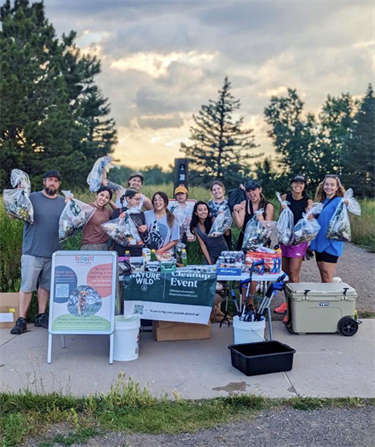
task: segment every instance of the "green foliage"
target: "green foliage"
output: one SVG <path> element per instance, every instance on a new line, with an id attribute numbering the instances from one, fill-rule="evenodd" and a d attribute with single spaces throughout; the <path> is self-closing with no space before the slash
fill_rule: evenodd
<path id="1" fill-rule="evenodd" d="M 349 213 L 350 220 L 351 224 L 352 238 L 352 242 L 360 246 L 365 247 L 369 251 L 375 253 L 375 200 L 365 199 L 360 201 L 361 209 L 361 216 L 356 216 Z"/>
<path id="2" fill-rule="evenodd" d="M 375 192 L 375 99 L 373 89 L 370 84 L 365 96 L 361 102 L 358 113 L 354 117 L 351 134 L 347 137 L 345 145 L 342 152 L 343 172 L 342 179 L 345 185 L 350 185 L 353 189 L 356 195 L 360 197 L 373 197 Z"/>
<path id="3" fill-rule="evenodd" d="M 65 35 L 59 40 L 56 36 L 54 28 L 45 17 L 43 1 L 30 4 L 27 0 L 16 1 L 11 8 L 10 0 L 6 0 L 0 11 L 2 27 L 0 34 L 0 64 L 2 75 L 0 86 L 0 115 L 2 119 L 0 125 L 0 189 L 9 186 L 10 171 L 15 168 L 22 169 L 31 176 L 33 189 L 40 185 L 43 173 L 50 169 L 59 169 L 64 179 L 64 188 L 85 186 L 87 175 L 96 159 L 111 152 L 116 139 L 113 120 L 106 117 L 110 112 L 107 99 L 103 97 L 94 81 L 94 76 L 100 72 L 100 64 L 95 57 L 82 56 L 74 43 L 75 32 Z"/>
<path id="4" fill-rule="evenodd" d="M 250 172 L 249 160 L 254 157 L 248 152 L 256 146 L 254 142 L 253 129 L 243 129 L 243 117 L 235 121 L 232 115 L 240 109 L 240 100 L 235 100 L 230 92 L 231 84 L 226 76 L 222 89 L 218 92 L 219 96 L 217 101 L 209 100 L 209 105 L 203 105 L 197 115 L 192 115 L 195 125 L 190 129 L 191 133 L 190 138 L 192 145 L 181 143 L 181 151 L 189 158 L 192 169 L 190 178 L 192 183 L 203 186 L 209 186 L 213 180 L 223 180 L 228 188 L 238 186 Z"/>

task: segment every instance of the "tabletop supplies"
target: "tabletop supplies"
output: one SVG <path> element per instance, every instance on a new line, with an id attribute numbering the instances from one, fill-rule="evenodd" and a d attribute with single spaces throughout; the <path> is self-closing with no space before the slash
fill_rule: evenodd
<path id="1" fill-rule="evenodd" d="M 291 245 L 293 241 L 294 216 L 288 205 L 290 205 L 290 202 L 282 200 L 279 192 L 277 192 L 276 195 L 281 204 L 284 208 L 281 212 L 278 220 L 276 224 L 277 237 L 280 244 L 286 245 Z"/>
<path id="2" fill-rule="evenodd" d="M 18 169 L 13 169 L 11 173 L 11 184 L 16 189 L 5 189 L 3 192 L 4 206 L 7 213 L 12 217 L 32 224 L 34 221 L 34 212 L 32 204 L 29 197 L 31 186 L 28 174 Z"/>
<path id="3" fill-rule="evenodd" d="M 319 223 L 315 217 L 311 218 L 310 215 L 314 216 L 320 214 L 323 208 L 323 203 L 315 203 L 310 210 L 306 213 L 304 213 L 302 218 L 298 221 L 294 227 L 293 231 L 294 235 L 293 245 L 298 245 L 305 242 L 309 242 L 313 240 L 317 235 L 321 227 Z"/>
<path id="4" fill-rule="evenodd" d="M 73 198 L 73 194 L 69 191 L 61 191 L 65 196 L 69 200 L 64 209 L 60 217 L 59 222 L 59 241 L 61 242 L 65 240 L 73 235 L 84 227 L 92 216 L 96 210 L 94 207 L 78 200 Z"/>
<path id="5" fill-rule="evenodd" d="M 350 222 L 348 214 L 348 211 L 356 215 L 360 215 L 361 211 L 360 206 L 356 199 L 353 196 L 353 189 L 348 189 L 336 209 L 329 223 L 326 235 L 327 239 L 332 239 L 345 242 L 349 242 L 351 239 L 351 231 Z M 346 206 L 346 200 L 349 203 Z"/>
<path id="6" fill-rule="evenodd" d="M 260 247 L 255 250 L 247 252 L 246 255 L 245 262 L 247 267 L 251 267 L 255 263 L 260 260 L 264 261 L 259 267 L 255 267 L 254 273 L 261 274 L 267 273 L 276 274 L 280 273 L 281 269 L 281 264 L 282 256 L 281 251 L 279 248 L 276 250 L 265 247 Z"/>

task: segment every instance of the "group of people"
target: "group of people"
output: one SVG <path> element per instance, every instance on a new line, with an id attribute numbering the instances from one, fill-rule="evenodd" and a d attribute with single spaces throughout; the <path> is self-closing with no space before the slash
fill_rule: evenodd
<path id="1" fill-rule="evenodd" d="M 179 242 L 187 245 L 189 238 L 195 236 L 201 249 L 206 264 L 214 264 L 222 252 L 231 249 L 233 244 L 231 229 L 227 229 L 224 234 L 216 237 L 209 237 L 209 232 L 221 208 L 228 205 L 225 195 L 225 185 L 219 181 L 214 181 L 211 186 L 212 199 L 208 202 L 198 201 L 191 207 L 187 205 L 188 191 L 183 184 L 174 189 L 176 203 L 169 209 L 169 200 L 166 192 L 158 191 L 150 199 L 140 192 L 144 179 L 141 173 L 135 172 L 129 177 L 127 187 L 117 191 L 116 201 L 106 178 L 98 190 L 92 205 L 96 210 L 84 229 L 82 236 L 82 250 L 116 250 L 121 257 L 129 249 L 131 256 L 140 256 L 143 247 L 154 249 L 160 254 L 172 251 Z M 34 209 L 34 224 L 25 223 L 24 229 L 21 265 L 21 285 L 19 295 L 19 317 L 11 330 L 11 334 L 20 334 L 27 330 L 26 317 L 33 291 L 38 290 L 38 305 L 39 311 L 34 325 L 48 328 L 48 318 L 45 310 L 49 299 L 52 254 L 60 248 L 58 234 L 59 218 L 65 206 L 65 201 L 58 193 L 61 183 L 61 177 L 58 171 L 52 170 L 44 175 L 42 191 L 33 193 L 29 197 Z M 337 261 L 343 250 L 343 242 L 325 238 L 328 224 L 345 191 L 337 175 L 327 175 L 317 188 L 315 199 L 323 204 L 324 208 L 318 218 L 321 229 L 309 248 L 314 251 L 322 282 L 332 282 Z M 255 180 L 251 180 L 240 186 L 246 192 L 246 199 L 233 206 L 233 220 L 240 233 L 236 248 L 241 251 L 246 225 L 257 211 L 263 209 L 263 214 L 257 214 L 257 219 L 271 221 L 275 219 L 275 206 L 264 197 L 261 184 Z M 105 222 L 124 216 L 126 212 L 130 216 L 138 231 L 142 240 L 142 244 L 125 247 L 110 239 L 101 226 Z M 281 198 L 288 201 L 296 223 L 313 203 L 306 190 L 307 182 L 304 176 L 298 175 L 291 180 L 291 190 Z M 295 246 L 282 246 L 282 270 L 288 274 L 290 282 L 299 282 L 300 269 L 308 248 L 306 243 Z"/>

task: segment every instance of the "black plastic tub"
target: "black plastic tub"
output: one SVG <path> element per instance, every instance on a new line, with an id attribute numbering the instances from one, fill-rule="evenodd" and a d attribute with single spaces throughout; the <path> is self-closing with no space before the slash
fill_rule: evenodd
<path id="1" fill-rule="evenodd" d="M 277 341 L 264 341 L 252 343 L 232 345 L 228 346 L 231 352 L 232 365 L 243 373 L 248 376 L 272 373 L 286 371 L 291 371 L 293 364 L 293 356 L 296 351 L 290 347 Z"/>

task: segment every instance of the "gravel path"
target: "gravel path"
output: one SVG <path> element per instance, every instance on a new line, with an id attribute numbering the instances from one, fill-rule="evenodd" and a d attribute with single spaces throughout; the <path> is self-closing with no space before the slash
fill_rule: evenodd
<path id="1" fill-rule="evenodd" d="M 238 422 L 192 433 L 187 433 L 176 435 L 164 435 L 110 433 L 90 439 L 85 446 L 90 447 L 157 447 L 161 446 L 176 447 L 244 447 L 248 446 L 255 447 L 353 447 L 374 446 L 375 420 L 375 407 L 367 407 L 348 409 L 339 408 L 323 409 L 312 411 L 300 411 L 288 407 L 259 413 L 253 418 L 245 422 Z M 27 443 L 27 447 L 35 447 L 39 445 L 40 441 Z M 79 446 L 73 443 L 72 447 Z"/>
<path id="2" fill-rule="evenodd" d="M 335 276 L 340 277 L 343 281 L 356 289 L 358 295 L 356 307 L 359 312 L 375 312 L 375 253 L 370 253 L 352 244 L 345 244 L 343 255 L 339 259 L 336 271 Z M 315 258 L 308 261 L 304 261 L 302 265 L 301 276 L 301 282 L 320 282 L 320 277 Z M 281 303 L 281 298 L 275 301 L 275 306 Z M 275 316 L 275 319 L 280 319 Z"/>

